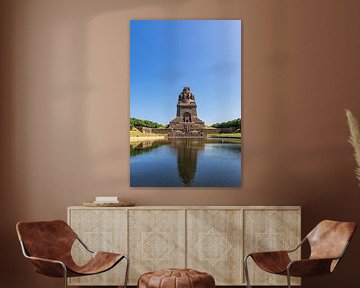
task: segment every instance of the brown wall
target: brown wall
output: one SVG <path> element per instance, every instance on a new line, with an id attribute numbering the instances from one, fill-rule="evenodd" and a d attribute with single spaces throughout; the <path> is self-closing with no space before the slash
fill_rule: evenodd
<path id="1" fill-rule="evenodd" d="M 347 143 L 348 131 L 343 108 L 350 108 L 360 119 L 360 1 L 264 1 L 200 0 L 188 1 L 84 0 L 61 1 L 39 0 L 17 1 L 10 0 L 0 2 L 1 60 L 0 64 L 1 192 L 0 287 L 62 287 L 62 281 L 42 277 L 32 272 L 31 266 L 21 256 L 15 233 L 15 223 L 20 220 L 65 218 L 67 206 L 91 200 L 96 195 L 118 194 L 122 199 L 135 201 L 140 205 L 301 205 L 303 209 L 303 234 L 323 218 L 360 221 L 360 190 L 354 176 L 354 163 L 351 146 Z M 129 151 L 128 140 L 129 102 L 129 19 L 243 19 L 243 183 L 240 189 L 129 189 Z M 356 283 L 360 253 L 360 236 L 356 235 L 348 253 L 333 276 L 303 280 L 304 287 L 345 287 L 359 287 Z"/>

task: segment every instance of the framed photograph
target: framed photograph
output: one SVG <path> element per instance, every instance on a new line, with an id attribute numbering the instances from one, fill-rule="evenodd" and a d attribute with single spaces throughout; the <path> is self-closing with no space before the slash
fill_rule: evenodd
<path id="1" fill-rule="evenodd" d="M 241 20 L 130 20 L 130 187 L 239 187 L 241 183 L 241 29 Z"/>

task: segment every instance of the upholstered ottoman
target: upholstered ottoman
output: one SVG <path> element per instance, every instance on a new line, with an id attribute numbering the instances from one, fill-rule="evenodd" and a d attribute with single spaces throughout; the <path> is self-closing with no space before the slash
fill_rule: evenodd
<path id="1" fill-rule="evenodd" d="M 215 281 L 212 275 L 204 272 L 200 272 L 195 270 L 189 269 L 167 269 L 146 273 L 141 276 L 138 281 L 138 288 L 215 288 Z"/>

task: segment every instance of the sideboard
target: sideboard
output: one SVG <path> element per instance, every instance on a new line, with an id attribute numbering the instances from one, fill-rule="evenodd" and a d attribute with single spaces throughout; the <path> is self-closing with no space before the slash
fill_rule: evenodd
<path id="1" fill-rule="evenodd" d="M 93 250 L 100 250 L 129 254 L 130 260 L 129 285 L 136 285 L 140 275 L 146 272 L 167 268 L 182 268 L 186 267 L 210 273 L 215 277 L 216 285 L 241 286 L 246 285 L 243 270 L 243 259 L 249 252 L 289 249 L 294 247 L 301 241 L 301 208 L 297 206 L 151 206 L 121 207 L 106 207 L 92 208 L 77 206 L 68 208 L 68 223 L 85 243 Z M 69 285 L 103 286 L 110 285 L 122 285 L 126 263 L 121 263 L 117 267 L 105 273 L 92 276 L 69 278 Z M 250 280 L 253 285 L 265 285 L 269 286 L 286 285 L 286 277 L 264 273 L 253 262 L 249 261 Z M 73 246 L 72 254 L 77 263 L 85 263 L 90 257 L 77 241 Z M 300 285 L 300 279 L 296 278 L 291 280 L 294 285 Z M 299 249 L 292 257 L 299 259 L 301 254 Z"/>

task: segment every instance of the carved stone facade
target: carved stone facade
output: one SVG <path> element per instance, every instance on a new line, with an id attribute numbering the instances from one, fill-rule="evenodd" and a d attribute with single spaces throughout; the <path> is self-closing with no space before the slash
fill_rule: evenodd
<path id="1" fill-rule="evenodd" d="M 170 121 L 169 126 L 169 137 L 202 137 L 206 136 L 205 128 L 205 124 L 202 120 L 198 118 L 197 113 L 197 106 L 195 101 L 195 97 L 191 91 L 189 87 L 184 87 L 178 98 L 176 118 Z"/>

